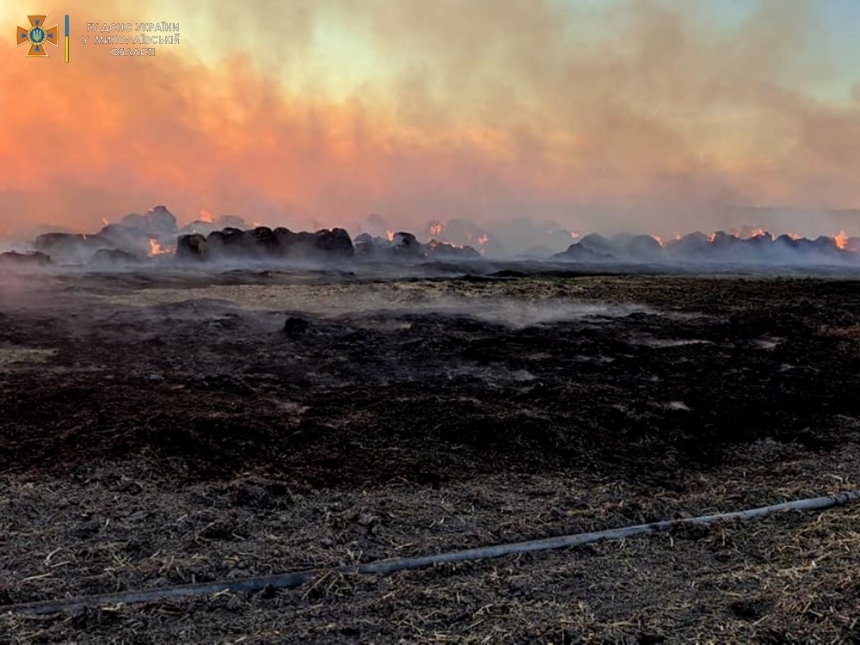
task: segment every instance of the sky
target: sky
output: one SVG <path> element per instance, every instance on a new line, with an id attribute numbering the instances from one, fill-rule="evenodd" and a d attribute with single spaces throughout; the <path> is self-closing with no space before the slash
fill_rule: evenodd
<path id="1" fill-rule="evenodd" d="M 94 231 L 106 222 L 164 203 L 185 223 L 204 211 L 297 228 L 341 225 L 354 229 L 373 212 L 405 229 L 460 216 L 483 223 L 518 217 L 555 220 L 569 227 L 644 232 L 714 230 L 750 206 L 782 212 L 802 234 L 834 233 L 832 210 L 860 209 L 860 1 L 843 0 L 248 0 L 2 0 L 0 10 L 0 138 L 0 232 L 26 230 L 40 223 Z M 86 23 L 161 22 L 180 23 L 180 44 L 156 46 L 155 57 L 117 57 L 86 32 Z M 70 61 L 64 62 L 62 43 L 44 59 L 28 58 L 12 35 L 34 13 L 48 14 L 48 26 L 71 20 Z"/>

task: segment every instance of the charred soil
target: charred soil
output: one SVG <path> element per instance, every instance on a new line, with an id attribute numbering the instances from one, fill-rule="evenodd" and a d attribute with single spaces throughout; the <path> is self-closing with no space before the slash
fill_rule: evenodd
<path id="1" fill-rule="evenodd" d="M 0 292 L 0 604 L 239 577 L 536 538 L 709 512 L 728 511 L 857 487 L 860 447 L 860 283 L 848 280 L 620 276 L 382 279 L 320 273 L 312 276 L 251 272 L 192 279 L 144 274 L 20 277 Z M 305 588 L 285 592 L 194 598 L 35 619 L 12 615 L 0 618 L 0 640 L 163 642 L 167 641 L 354 642 L 577 642 L 597 639 L 643 642 L 682 639 L 858 639 L 860 587 L 850 574 L 860 563 L 856 508 L 815 515 L 789 514 L 749 525 L 730 525 L 571 550 L 383 576 L 325 576 Z"/>

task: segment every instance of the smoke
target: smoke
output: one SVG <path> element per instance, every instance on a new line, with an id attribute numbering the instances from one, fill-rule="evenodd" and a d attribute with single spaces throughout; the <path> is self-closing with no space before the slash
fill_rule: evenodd
<path id="1" fill-rule="evenodd" d="M 692 4 L 677 2 L 566 3 L 555 0 L 324 1 L 188 2 L 175 9 L 162 2 L 44 1 L 42 11 L 58 21 L 69 12 L 79 37 L 86 19 L 122 21 L 168 19 L 182 22 L 183 45 L 160 47 L 154 59 L 111 58 L 108 46 L 73 44 L 73 62 L 65 66 L 59 49 L 47 60 L 27 60 L 9 38 L 0 42 L 0 165 L 0 209 L 5 227 L 19 231 L 47 223 L 84 231 L 163 202 L 186 223 L 205 210 L 269 224 L 345 226 L 375 212 L 402 229 L 420 230 L 428 220 L 468 219 L 492 229 L 492 223 L 524 217 L 582 230 L 672 233 L 732 227 L 745 207 L 781 207 L 758 215 L 800 214 L 790 227 L 808 235 L 838 231 L 826 210 L 860 206 L 860 107 L 855 79 L 841 97 L 819 90 L 859 61 L 840 61 L 843 52 L 821 46 L 828 34 L 815 1 L 763 1 L 735 23 L 720 24 Z M 14 0 L 0 16 L 0 34 L 25 21 L 30 5 Z"/>
<path id="2" fill-rule="evenodd" d="M 324 285 L 293 282 L 274 285 L 208 285 L 197 294 L 199 298 L 189 302 L 187 289 L 155 288 L 136 293 L 133 297 L 123 294 L 111 294 L 102 300 L 115 306 L 148 309 L 155 307 L 169 308 L 175 318 L 185 309 L 190 320 L 199 315 L 198 309 L 215 306 L 227 311 L 234 309 L 254 313 L 277 313 L 270 325 L 283 326 L 283 311 L 330 321 L 339 321 L 357 328 L 391 328 L 393 317 L 395 327 L 408 328 L 416 317 L 430 315 L 470 317 L 484 322 L 516 328 L 573 321 L 587 321 L 595 324 L 635 314 L 644 314 L 676 317 L 680 314 L 658 311 L 643 305 L 577 301 L 570 299 L 559 300 L 550 294 L 528 300 L 472 292 L 468 287 L 460 287 L 456 292 L 422 281 L 409 283 L 395 282 L 368 284 L 331 283 Z"/>

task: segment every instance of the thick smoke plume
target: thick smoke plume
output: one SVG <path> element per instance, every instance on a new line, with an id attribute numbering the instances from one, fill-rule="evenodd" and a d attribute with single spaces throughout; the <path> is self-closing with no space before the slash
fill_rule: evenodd
<path id="1" fill-rule="evenodd" d="M 855 217 L 860 198 L 860 104 L 856 90 L 839 97 L 815 89 L 857 64 L 821 44 L 827 37 L 817 2 L 764 1 L 733 25 L 707 20 L 694 2 L 565 3 L 554 0 L 389 1 L 315 0 L 168 3 L 45 0 L 40 10 L 58 20 L 71 13 L 78 33 L 85 21 L 179 20 L 184 44 L 140 60 L 112 58 L 104 46 L 75 46 L 73 64 L 64 65 L 58 52 L 48 61 L 27 60 L 10 39 L 0 40 L 0 167 L 0 234 L 48 223 L 88 231 L 146 204 L 169 203 L 184 224 L 206 210 L 293 229 L 341 226 L 357 232 L 368 213 L 380 213 L 399 230 L 421 230 L 428 221 L 462 218 L 486 227 L 523 217 L 585 231 L 671 234 L 752 224 L 809 235 L 859 232 L 853 222 L 835 221 L 830 209 L 846 209 L 842 219 Z M 7 33 L 33 9 L 17 0 L 0 9 L 0 32 Z M 739 222 L 751 211 L 758 221 Z"/>

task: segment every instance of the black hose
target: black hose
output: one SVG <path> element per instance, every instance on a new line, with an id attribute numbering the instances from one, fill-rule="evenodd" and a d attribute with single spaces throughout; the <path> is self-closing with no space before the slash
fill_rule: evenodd
<path id="1" fill-rule="evenodd" d="M 256 592 L 268 589 L 286 589 L 298 587 L 325 573 L 333 571 L 344 575 L 395 572 L 426 567 L 437 564 L 494 558 L 520 553 L 534 552 L 582 545 L 599 541 L 663 532 L 682 525 L 703 525 L 726 520 L 748 520 L 787 510 L 818 510 L 846 504 L 850 501 L 860 499 L 860 489 L 831 496 L 803 499 L 742 511 L 650 523 L 600 531 L 470 549 L 416 557 L 385 560 L 358 565 L 324 568 L 228 581 L 201 583 L 147 590 L 110 593 L 47 601 L 40 601 L 0 606 L 0 613 L 42 615 L 98 606 L 152 602 L 170 598 L 219 593 Z"/>

